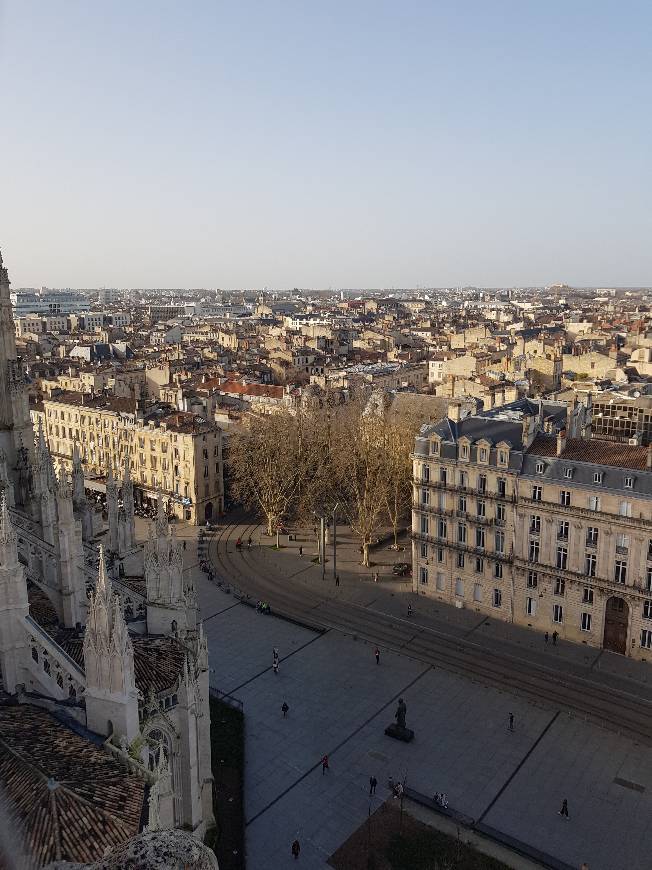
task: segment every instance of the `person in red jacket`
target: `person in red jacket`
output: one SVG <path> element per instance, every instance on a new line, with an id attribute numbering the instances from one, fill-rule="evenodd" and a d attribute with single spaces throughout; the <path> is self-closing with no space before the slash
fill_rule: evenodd
<path id="1" fill-rule="evenodd" d="M 322 757 L 321 761 L 322 767 L 322 776 L 328 769 L 329 771 L 329 762 L 328 755 L 326 754 Z"/>

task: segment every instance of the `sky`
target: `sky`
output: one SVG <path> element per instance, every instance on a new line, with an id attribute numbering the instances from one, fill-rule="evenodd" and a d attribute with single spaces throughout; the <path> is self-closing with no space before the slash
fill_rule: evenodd
<path id="1" fill-rule="evenodd" d="M 327 288 L 445 286 L 528 286 L 562 282 L 586 286 L 638 286 L 652 283 L 652 4 L 646 2 L 495 0 L 342 0 L 242 0 L 223 2 L 0 0 L 0 246 L 13 286 L 115 287 Z"/>

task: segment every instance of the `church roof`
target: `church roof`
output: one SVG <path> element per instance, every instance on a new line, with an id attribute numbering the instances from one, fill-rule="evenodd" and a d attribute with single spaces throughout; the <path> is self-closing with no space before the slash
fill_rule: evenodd
<path id="1" fill-rule="evenodd" d="M 140 778 L 129 773 L 107 753 L 67 727 L 45 711 L 29 705 L 0 706 L 0 786 L 24 830 L 27 849 L 35 859 L 37 867 L 56 860 L 87 863 L 100 860 L 106 848 L 122 843 L 139 832 L 145 799 L 145 784 Z"/>

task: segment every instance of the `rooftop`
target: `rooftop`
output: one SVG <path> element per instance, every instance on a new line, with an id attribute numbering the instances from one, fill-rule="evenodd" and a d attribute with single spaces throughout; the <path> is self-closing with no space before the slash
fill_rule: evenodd
<path id="1" fill-rule="evenodd" d="M 587 439 L 567 438 L 560 459 L 600 465 L 632 469 L 647 470 L 648 447 L 632 446 L 618 442 L 604 441 L 597 439 Z M 528 455 L 557 458 L 557 437 L 539 433 L 527 451 Z"/>
<path id="2" fill-rule="evenodd" d="M 25 832 L 27 848 L 40 866 L 58 860 L 85 863 L 99 861 L 107 849 L 139 833 L 145 798 L 145 785 L 139 777 L 128 773 L 111 756 L 43 710 L 29 705 L 0 705 L 0 785 Z"/>

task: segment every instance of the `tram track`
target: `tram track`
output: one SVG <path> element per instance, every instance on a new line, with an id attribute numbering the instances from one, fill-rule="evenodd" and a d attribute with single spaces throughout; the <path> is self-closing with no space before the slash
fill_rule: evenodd
<path id="1" fill-rule="evenodd" d="M 474 639 L 451 634 L 351 602 L 345 602 L 301 584 L 301 570 L 281 581 L 271 575 L 265 577 L 260 574 L 260 565 L 250 565 L 246 542 L 260 527 L 259 523 L 225 525 L 212 540 L 210 556 L 218 576 L 244 596 L 269 602 L 274 612 L 318 630 L 334 630 L 357 637 L 428 665 L 458 674 L 479 683 L 527 697 L 530 701 L 557 709 L 571 716 L 584 718 L 598 725 L 652 745 L 652 701 L 629 692 L 601 684 L 593 671 L 587 670 L 585 677 L 569 671 L 565 672 L 517 657 L 512 653 L 493 650 Z M 246 544 L 238 555 L 228 549 L 235 535 Z"/>

